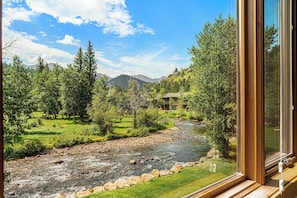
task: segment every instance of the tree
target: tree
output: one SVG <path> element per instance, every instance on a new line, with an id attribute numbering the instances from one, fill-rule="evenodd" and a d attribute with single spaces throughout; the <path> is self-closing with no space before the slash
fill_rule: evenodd
<path id="1" fill-rule="evenodd" d="M 140 108 L 144 102 L 144 97 L 140 90 L 139 89 L 137 85 L 137 81 L 133 80 L 130 80 L 129 83 L 128 91 L 130 102 L 130 109 L 132 110 L 133 120 L 133 128 L 136 129 L 137 127 L 137 113 Z"/>
<path id="2" fill-rule="evenodd" d="M 43 59 L 39 56 L 37 60 L 38 62 L 36 68 L 37 73 L 42 73 L 42 72 L 45 68 L 45 64 Z"/>
<path id="3" fill-rule="evenodd" d="M 48 77 L 45 83 L 45 91 L 43 95 L 43 103 L 44 111 L 50 114 L 53 114 L 55 119 L 56 119 L 56 115 L 58 114 L 61 109 L 61 105 L 60 98 L 61 97 L 60 90 L 60 86 L 61 86 L 59 78 L 62 72 L 63 72 L 63 68 L 60 66 L 56 64 L 55 64 L 53 68 L 53 71 L 49 72 Z"/>
<path id="4" fill-rule="evenodd" d="M 40 110 L 44 112 L 46 112 L 46 110 L 45 103 L 44 103 L 47 96 L 46 95 L 47 90 L 46 89 L 46 82 L 48 79 L 49 75 L 49 71 L 48 64 L 45 64 L 43 59 L 40 57 L 38 57 L 38 62 L 35 73 L 34 74 L 34 99 L 36 102 L 39 109 Z"/>
<path id="5" fill-rule="evenodd" d="M 108 102 L 113 106 L 114 106 L 118 114 L 119 114 L 122 116 L 129 113 L 129 101 L 128 94 L 126 89 L 121 87 L 117 85 L 114 85 L 109 91 L 108 96 L 107 94 L 108 100 Z"/>
<path id="6" fill-rule="evenodd" d="M 111 133 L 113 132 L 113 128 L 114 122 L 113 120 L 115 115 L 115 107 L 111 105 L 112 104 L 108 102 L 107 96 L 109 88 L 108 89 L 107 82 L 107 77 L 105 76 L 101 78 L 97 80 L 96 80 L 93 91 L 92 103 L 88 106 L 87 111 L 89 116 L 92 120 L 93 123 L 98 127 L 99 131 L 99 135 L 106 135 L 107 133 Z"/>
<path id="7" fill-rule="evenodd" d="M 103 76 L 95 81 L 94 87 L 93 90 L 93 96 L 96 96 L 99 100 L 104 101 L 102 100 L 107 100 L 107 96 L 109 91 L 109 88 L 107 83 L 108 79 L 106 75 Z"/>
<path id="8" fill-rule="evenodd" d="M 84 58 L 82 50 L 82 48 L 80 47 L 74 60 L 74 64 L 73 66 L 78 74 L 77 82 L 77 86 L 74 88 L 78 89 L 74 91 L 76 93 L 77 109 L 77 113 L 80 117 L 81 120 L 83 120 L 83 117 L 86 113 L 86 109 L 89 103 L 91 102 L 89 98 L 92 95 L 88 92 L 90 92 L 88 83 L 89 85 L 88 79 L 86 73 L 87 71 L 84 65 Z"/>
<path id="9" fill-rule="evenodd" d="M 14 56 L 12 65 L 4 70 L 3 86 L 3 111 L 4 127 L 4 144 L 11 144 L 15 142 L 20 138 L 23 131 L 23 124 L 25 124 L 27 120 L 29 115 L 33 112 L 34 108 L 34 103 L 32 99 L 32 80 L 27 70 L 26 70 L 18 56 Z"/>
<path id="10" fill-rule="evenodd" d="M 61 78 L 61 85 L 60 89 L 61 93 L 61 98 L 60 98 L 62 106 L 63 111 L 70 117 L 70 115 L 76 115 L 78 114 L 79 102 L 79 98 L 77 98 L 78 88 L 79 84 L 77 83 L 77 79 L 79 79 L 79 74 L 77 70 L 71 65 L 68 65 L 68 68 L 62 73 Z"/>
<path id="11" fill-rule="evenodd" d="M 86 102 L 87 104 L 91 102 L 92 100 L 92 92 L 96 78 L 96 72 L 97 66 L 95 57 L 95 53 L 93 49 L 93 47 L 90 41 L 88 42 L 88 46 L 84 56 L 83 65 L 84 68 L 83 75 L 86 81 L 87 85 L 86 89 L 87 91 Z"/>
<path id="12" fill-rule="evenodd" d="M 206 23 L 202 31 L 196 37 L 197 47 L 193 46 L 189 51 L 192 56 L 192 67 L 194 76 L 193 81 L 196 91 L 194 94 L 196 112 L 202 114 L 209 122 L 207 133 L 213 142 L 218 148 L 224 157 L 228 157 L 229 145 L 229 138 L 235 133 L 236 115 L 236 23 L 234 19 L 230 17 L 223 19 L 221 15 L 212 23 Z"/>
<path id="13" fill-rule="evenodd" d="M 80 74 L 83 69 L 84 60 L 82 48 L 80 46 L 78 50 L 78 51 L 74 60 L 74 66 L 77 70 Z"/>

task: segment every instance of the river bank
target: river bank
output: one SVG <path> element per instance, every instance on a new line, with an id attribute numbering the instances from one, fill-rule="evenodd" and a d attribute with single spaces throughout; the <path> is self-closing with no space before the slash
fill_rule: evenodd
<path id="1" fill-rule="evenodd" d="M 4 162 L 4 168 L 9 174 L 5 183 L 5 197 L 13 198 L 20 197 L 43 197 L 41 198 L 54 197 L 60 194 L 68 194 L 72 192 L 84 191 L 93 187 L 102 185 L 108 182 L 115 182 L 118 178 L 139 175 L 150 172 L 154 169 L 163 170 L 170 169 L 174 164 L 199 160 L 201 156 L 205 156 L 209 148 L 207 141 L 196 132 L 197 123 L 184 122 L 177 122 L 177 127 L 155 132 L 146 137 L 136 137 L 120 139 L 75 146 L 70 148 L 56 149 L 52 149 L 34 157 L 29 157 L 13 161 Z M 135 160 L 136 164 L 130 165 L 131 160 Z"/>

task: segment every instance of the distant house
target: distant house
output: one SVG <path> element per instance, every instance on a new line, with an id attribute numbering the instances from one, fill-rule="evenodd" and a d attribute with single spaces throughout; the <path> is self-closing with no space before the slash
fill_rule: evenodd
<path id="1" fill-rule="evenodd" d="M 165 110 L 177 110 L 179 106 L 180 102 L 180 98 L 189 95 L 189 93 L 188 92 L 182 93 L 182 96 L 180 92 L 176 93 L 166 93 L 163 97 L 162 109 Z M 187 109 L 187 105 L 185 104 L 183 104 L 183 108 Z"/>

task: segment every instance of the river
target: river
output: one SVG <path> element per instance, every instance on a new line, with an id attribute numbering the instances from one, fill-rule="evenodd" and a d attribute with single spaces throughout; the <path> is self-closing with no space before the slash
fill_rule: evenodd
<path id="1" fill-rule="evenodd" d="M 185 121 L 180 121 L 175 124 L 180 128 L 177 132 L 179 137 L 173 142 L 166 142 L 157 145 L 133 149 L 126 149 L 125 147 L 116 151 L 96 152 L 93 150 L 89 152 L 77 153 L 74 154 L 65 152 L 61 155 L 43 155 L 9 162 L 5 162 L 4 166 L 9 175 L 4 185 L 5 189 L 5 197 L 37 197 L 54 197 L 59 194 L 68 194 L 72 192 L 82 191 L 95 186 L 100 186 L 107 182 L 113 182 L 119 178 L 127 176 L 138 175 L 149 172 L 154 169 L 164 170 L 169 169 L 174 165 L 180 163 L 195 161 L 199 160 L 201 156 L 205 156 L 210 147 L 206 138 L 198 131 L 203 127 L 193 122 Z M 138 163 L 134 165 L 129 164 L 131 159 L 135 160 Z"/>

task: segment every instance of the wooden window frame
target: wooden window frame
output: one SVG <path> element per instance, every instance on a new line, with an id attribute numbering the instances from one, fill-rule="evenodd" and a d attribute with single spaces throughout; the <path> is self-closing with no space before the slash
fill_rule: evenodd
<path id="1" fill-rule="evenodd" d="M 209 187 L 207 187 L 191 194 L 187 197 L 213 197 L 221 194 L 221 197 L 230 196 L 240 197 L 249 194 L 253 192 L 253 195 L 272 195 L 279 198 L 281 194 L 278 190 L 278 182 L 273 178 L 278 178 L 280 174 L 276 174 L 277 168 L 273 169 L 268 178 L 266 177 L 265 162 L 264 98 L 264 33 L 265 29 L 264 24 L 264 0 L 238 0 L 238 10 L 237 14 L 238 30 L 238 80 L 239 92 L 238 107 L 239 127 L 237 159 L 238 170 L 241 174 L 236 174 Z M 293 112 L 293 143 L 293 156 L 297 156 L 297 73 L 296 56 L 297 52 L 296 45 L 296 17 L 296 12 L 297 2 L 292 0 L 293 14 L 292 50 L 293 80 L 293 104 L 295 104 L 295 109 Z M 295 196 L 297 192 L 297 176 L 295 168 L 294 170 L 287 170 L 292 176 L 285 186 L 285 194 L 289 196 Z M 231 188 L 231 191 L 226 191 Z"/>
<path id="2" fill-rule="evenodd" d="M 225 179 L 209 187 L 193 193 L 187 197 L 212 197 L 221 193 L 232 187 L 244 190 L 248 192 L 265 185 L 265 173 L 264 128 L 264 92 L 263 88 L 264 64 L 264 45 L 263 41 L 264 25 L 263 20 L 264 0 L 238 0 L 238 15 L 237 19 L 238 23 L 238 65 L 239 63 L 238 74 L 239 98 L 238 103 L 239 115 L 239 127 L 240 133 L 238 137 L 238 169 L 241 174 L 236 174 Z M 297 155 L 297 90 L 297 75 L 296 56 L 297 52 L 296 47 L 296 8 L 297 2 L 293 0 L 293 22 L 294 26 L 293 35 L 293 61 L 293 102 L 296 106 L 293 115 L 293 155 Z M 2 161 L 0 164 L 1 171 L 0 175 L 1 179 L 0 190 L 0 194 L 4 195 L 4 186 L 3 155 L 2 151 L 0 155 Z M 3 152 L 3 119 L 0 120 L 0 133 L 1 135 L 0 148 Z M 287 193 L 296 193 L 297 182 L 292 182 L 292 187 L 287 189 Z M 0 71 L 0 79 L 1 83 L 0 87 L 2 97 L 2 62 L 1 60 Z M 3 117 L 3 105 L 1 96 L 0 103 L 0 113 Z M 1 38 L 2 38 L 2 19 L 1 17 L 0 28 Z M 1 50 L 0 57 L 2 61 L 2 40 L 0 39 Z M 2 13 L 2 2 L 1 0 L 0 7 Z"/>

